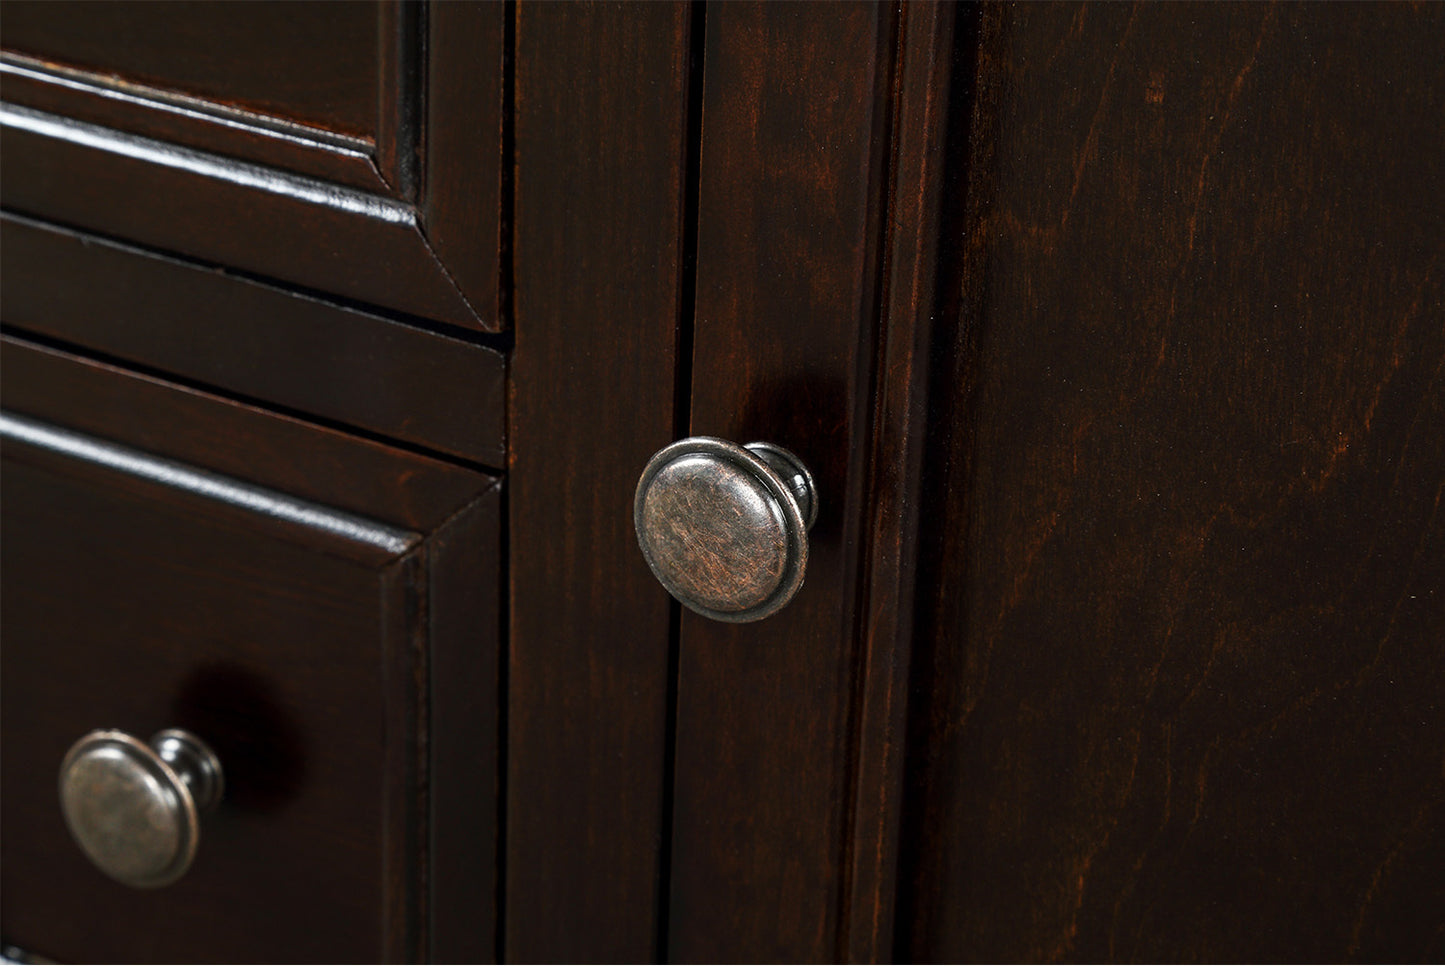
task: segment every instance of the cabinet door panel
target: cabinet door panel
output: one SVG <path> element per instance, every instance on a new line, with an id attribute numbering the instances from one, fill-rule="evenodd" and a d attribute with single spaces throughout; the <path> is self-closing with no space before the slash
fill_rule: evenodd
<path id="1" fill-rule="evenodd" d="M 440 938 L 439 954 L 486 956 L 492 948 L 490 875 L 495 807 L 497 481 L 409 456 L 396 469 L 422 480 L 413 497 L 439 493 L 436 476 L 451 477 L 446 499 L 399 512 L 380 504 L 341 510 L 318 502 L 314 469 L 349 451 L 355 472 L 377 466 L 369 445 L 242 409 L 250 434 L 230 436 L 231 446 L 250 444 L 252 471 L 222 472 L 65 427 L 55 421 L 84 398 L 43 382 L 7 380 L 3 460 L 3 794 L 4 941 L 61 960 L 254 961 L 279 954 L 305 961 L 399 959 L 422 955 Z M 226 771 L 226 798 L 203 822 L 195 865 L 179 882 L 157 890 L 137 890 L 115 883 L 93 868 L 69 839 L 56 800 L 57 767 L 70 742 L 100 726 L 120 728 L 144 739 L 163 727 L 185 727 L 214 746 Z M 148 390 L 161 392 L 177 420 L 224 432 L 225 422 L 205 418 L 220 403 L 7 341 L 5 362 L 65 368 L 73 380 L 104 384 L 144 409 Z M 451 744 L 425 752 L 429 708 L 447 722 Z M 434 889 L 417 869 L 452 870 L 459 860 L 471 869 L 467 882 L 450 870 Z M 297 473 L 312 476 L 304 498 L 282 488 Z M 427 684 L 432 664 L 448 676 L 442 689 Z"/>
<path id="2" fill-rule="evenodd" d="M 723 624 L 683 610 L 678 665 L 676 758 L 669 956 L 681 960 L 834 960 L 844 955 L 854 722 L 860 656 L 858 574 L 865 546 L 865 480 L 877 298 L 879 235 L 894 20 L 885 8 L 857 5 L 720 4 L 708 7 L 699 194 L 696 311 L 690 406 L 692 434 L 780 444 L 801 456 L 816 478 L 820 501 L 803 588 L 781 612 L 759 623 Z"/>

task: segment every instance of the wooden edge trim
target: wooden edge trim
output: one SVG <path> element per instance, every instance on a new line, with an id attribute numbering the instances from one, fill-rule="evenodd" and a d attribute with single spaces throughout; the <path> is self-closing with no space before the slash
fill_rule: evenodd
<path id="1" fill-rule="evenodd" d="M 373 163 L 374 145 L 370 139 L 349 136 L 199 98 L 6 51 L 0 54 L 0 81 L 7 102 L 193 148 L 210 151 L 378 193 L 391 191 Z"/>
<path id="2" fill-rule="evenodd" d="M 892 957 L 908 685 L 913 626 L 913 599 L 935 282 L 954 21 L 953 7 L 940 4 L 903 5 L 899 30 L 893 104 L 887 229 L 872 446 L 869 456 L 868 545 L 863 558 L 863 588 L 860 611 L 860 688 L 853 722 L 855 755 L 845 905 L 841 919 L 840 956 L 848 962 L 884 962 Z"/>
<path id="3" fill-rule="evenodd" d="M 263 276 L 312 287 L 467 328 L 496 331 L 497 319 L 481 317 L 455 284 L 422 235 L 415 207 L 392 198 L 14 105 L 0 104 L 5 156 L 4 205 L 15 210 L 231 266 Z M 233 217 L 229 226 L 217 231 L 217 212 Z M 155 206 L 156 198 L 170 199 L 166 206 Z"/>

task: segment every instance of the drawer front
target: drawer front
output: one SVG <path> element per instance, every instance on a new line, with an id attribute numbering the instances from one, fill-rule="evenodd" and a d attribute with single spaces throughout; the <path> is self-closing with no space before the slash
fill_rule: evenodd
<path id="1" fill-rule="evenodd" d="M 505 359 L 498 351 L 273 286 L 11 214 L 0 214 L 0 277 L 5 278 L 0 321 L 17 330 L 319 418 L 489 466 L 504 463 Z"/>
<path id="2" fill-rule="evenodd" d="M 8 209 L 450 324 L 487 331 L 499 330 L 502 226 L 504 5 L 383 3 L 144 4 L 8 3 L 0 16 L 4 203 Z"/>
<path id="3" fill-rule="evenodd" d="M 467 947 L 489 956 L 491 801 L 495 794 L 497 481 L 11 342 L 5 344 L 7 379 L 3 436 L 3 754 L 3 932 L 6 943 L 65 961 L 395 960 Z M 215 749 L 226 775 L 224 800 L 203 818 L 195 863 L 177 883 L 157 889 L 134 889 L 103 876 L 70 840 L 57 800 L 57 771 L 69 745 L 94 728 L 119 728 L 143 740 L 169 726 L 190 730 Z M 160 406 L 173 424 L 168 454 L 137 447 L 116 425 L 73 427 L 75 409 L 104 398 L 139 412 Z M 241 445 L 237 465 L 216 467 L 186 438 L 210 431 Z M 448 723 L 446 744 L 427 746 L 428 712 Z M 348 473 L 373 476 L 366 486 L 348 486 Z"/>

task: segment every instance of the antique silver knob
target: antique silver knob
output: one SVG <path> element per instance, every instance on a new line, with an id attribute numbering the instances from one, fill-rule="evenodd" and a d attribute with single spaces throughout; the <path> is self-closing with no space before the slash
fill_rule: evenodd
<path id="1" fill-rule="evenodd" d="M 81 738 L 67 753 L 60 769 L 59 791 L 63 813 L 70 832 L 83 851 L 102 872 L 127 885 L 143 888 L 164 886 L 179 879 L 191 865 L 199 840 L 199 813 L 218 803 L 223 793 L 223 773 L 217 756 L 198 737 L 177 728 L 157 732 L 148 745 L 119 730 L 96 730 Z"/>
<path id="2" fill-rule="evenodd" d="M 803 583 L 808 553 L 807 533 L 816 518 L 817 500 L 812 476 L 800 460 L 781 446 L 759 442 L 740 445 L 712 437 L 691 437 L 669 445 L 653 456 L 642 473 L 636 492 L 633 517 L 640 547 L 655 576 L 676 599 L 697 613 L 724 622 L 746 622 L 766 618 L 788 603 Z"/>

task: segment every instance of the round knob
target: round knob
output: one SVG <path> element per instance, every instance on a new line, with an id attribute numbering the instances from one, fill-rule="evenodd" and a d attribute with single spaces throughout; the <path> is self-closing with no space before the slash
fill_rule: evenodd
<path id="1" fill-rule="evenodd" d="M 144 888 L 164 886 L 180 878 L 191 865 L 199 840 L 199 813 L 214 805 L 222 797 L 223 775 L 217 756 L 197 737 L 178 728 L 157 732 L 148 745 L 121 731 L 97 729 L 73 744 L 61 766 L 59 788 L 63 813 L 72 836 L 90 859 L 104 873 L 125 884 Z"/>
<path id="2" fill-rule="evenodd" d="M 655 576 L 676 599 L 699 614 L 722 621 L 745 622 L 766 618 L 789 602 L 803 583 L 808 553 L 807 532 L 816 518 L 817 502 L 812 476 L 795 455 L 774 444 L 755 442 L 742 446 L 711 437 L 691 437 L 669 445 L 654 455 L 644 470 L 635 493 L 634 520 L 640 547 Z"/>

